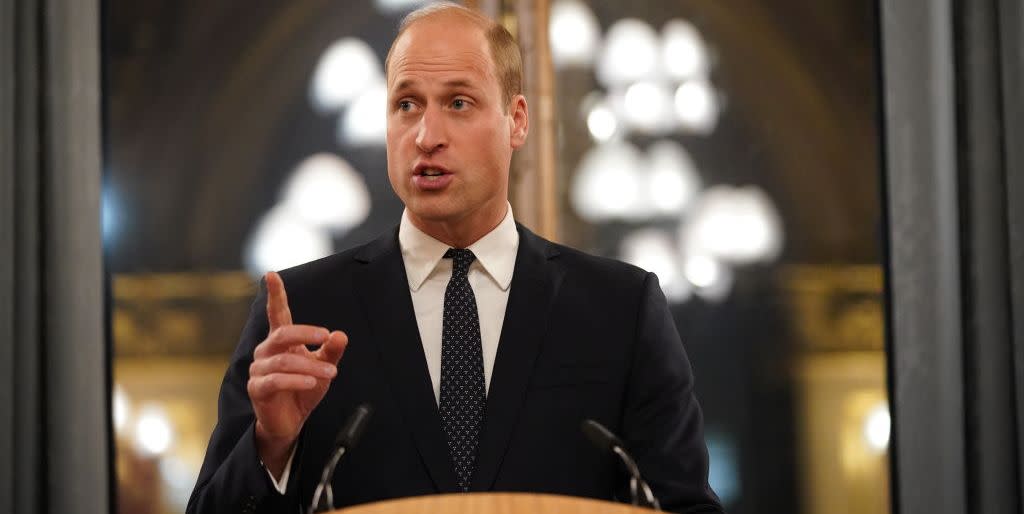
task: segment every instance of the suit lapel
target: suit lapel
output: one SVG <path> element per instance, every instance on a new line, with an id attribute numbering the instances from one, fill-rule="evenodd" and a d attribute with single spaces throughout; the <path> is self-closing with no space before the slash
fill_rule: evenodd
<path id="1" fill-rule="evenodd" d="M 525 399 L 527 386 L 546 331 L 550 309 L 559 288 L 563 274 L 561 268 L 548 261 L 559 254 L 555 247 L 519 225 L 520 241 L 511 288 L 497 354 L 491 378 L 485 411 L 485 419 L 479 448 L 477 470 L 471 485 L 471 491 L 485 491 L 492 488 Z"/>
<path id="2" fill-rule="evenodd" d="M 416 446 L 438 492 L 456 492 L 458 488 L 445 439 L 441 431 L 439 416 L 412 304 L 407 277 L 397 240 L 397 230 L 366 246 L 355 258 L 365 263 L 366 269 L 358 278 L 372 335 L 380 354 L 381 363 L 388 372 L 393 394 L 413 435 Z"/>

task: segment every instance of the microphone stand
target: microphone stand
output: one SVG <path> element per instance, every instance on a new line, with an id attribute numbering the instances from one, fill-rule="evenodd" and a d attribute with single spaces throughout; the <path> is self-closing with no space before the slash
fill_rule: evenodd
<path id="1" fill-rule="evenodd" d="M 660 504 L 647 483 L 643 479 L 635 461 L 625 449 L 621 440 L 609 430 L 598 422 L 591 419 L 586 419 L 581 426 L 584 433 L 593 444 L 602 450 L 611 452 L 617 455 L 630 476 L 631 505 L 649 507 L 661 511 Z M 641 492 L 643 497 L 641 502 Z"/>
<path id="2" fill-rule="evenodd" d="M 312 502 L 307 513 L 312 514 L 326 510 L 333 509 L 334 503 L 332 482 L 337 463 L 347 450 L 346 446 L 339 446 L 334 452 L 322 472 L 321 479 L 315 490 Z M 321 500 L 326 500 L 326 505 L 321 505 Z"/>
<path id="3" fill-rule="evenodd" d="M 654 508 L 656 510 L 661 510 L 660 505 L 649 486 L 641 477 L 638 467 L 635 462 L 625 450 L 620 446 L 617 445 L 612 447 L 612 451 L 619 456 L 621 461 L 627 469 L 630 474 L 630 484 L 631 504 L 637 506 L 646 506 Z M 644 494 L 645 505 L 640 503 L 640 491 Z"/>
<path id="4" fill-rule="evenodd" d="M 311 514 L 334 509 L 334 499 L 332 483 L 336 467 L 340 459 L 350 448 L 354 447 L 365 428 L 369 418 L 372 413 L 372 408 L 366 404 L 362 404 L 352 413 L 335 438 L 334 451 L 323 469 L 320 481 L 316 487 L 312 501 L 306 513 Z"/>

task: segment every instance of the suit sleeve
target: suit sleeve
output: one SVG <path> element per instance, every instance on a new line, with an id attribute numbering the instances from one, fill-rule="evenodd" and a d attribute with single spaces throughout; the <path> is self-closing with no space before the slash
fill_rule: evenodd
<path id="1" fill-rule="evenodd" d="M 704 439 L 702 413 L 694 392 L 694 375 L 656 276 L 648 272 L 641 296 L 622 427 L 624 442 L 633 453 L 643 474 L 665 510 L 686 513 L 723 513 L 719 500 L 708 484 L 708 454 Z"/>
<path id="2" fill-rule="evenodd" d="M 247 392 L 247 385 L 254 349 L 266 336 L 269 330 L 265 312 L 266 298 L 265 286 L 261 280 L 258 294 L 253 303 L 249 317 L 222 383 L 218 401 L 218 421 L 210 440 L 202 468 L 186 509 L 187 514 L 242 513 L 247 514 L 264 512 L 289 513 L 297 511 L 299 503 L 295 494 L 301 443 L 297 449 L 289 479 L 287 496 L 278 493 L 259 458 L 254 439 L 255 418 Z"/>

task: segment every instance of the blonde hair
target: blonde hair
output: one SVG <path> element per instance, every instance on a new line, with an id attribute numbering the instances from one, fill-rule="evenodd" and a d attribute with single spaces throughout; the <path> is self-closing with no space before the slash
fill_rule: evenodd
<path id="1" fill-rule="evenodd" d="M 522 94 L 523 70 L 521 51 L 514 37 L 505 27 L 477 11 L 452 2 L 438 2 L 415 10 L 402 19 L 396 36 L 389 50 L 384 64 L 386 76 L 389 72 L 391 55 L 395 44 L 410 26 L 419 21 L 441 14 L 452 14 L 461 16 L 481 29 L 487 39 L 495 69 L 493 70 L 501 88 L 506 112 L 514 96 Z"/>

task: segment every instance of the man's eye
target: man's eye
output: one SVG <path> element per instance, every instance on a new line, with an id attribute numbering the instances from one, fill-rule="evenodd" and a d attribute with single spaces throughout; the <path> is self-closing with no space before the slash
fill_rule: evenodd
<path id="1" fill-rule="evenodd" d="M 398 105 L 400 110 L 405 111 L 410 111 L 412 108 L 412 104 L 410 101 L 405 100 L 401 101 L 400 101 Z"/>
<path id="2" fill-rule="evenodd" d="M 467 106 L 465 100 L 461 99 L 455 99 L 452 103 L 453 108 L 460 110 Z"/>

